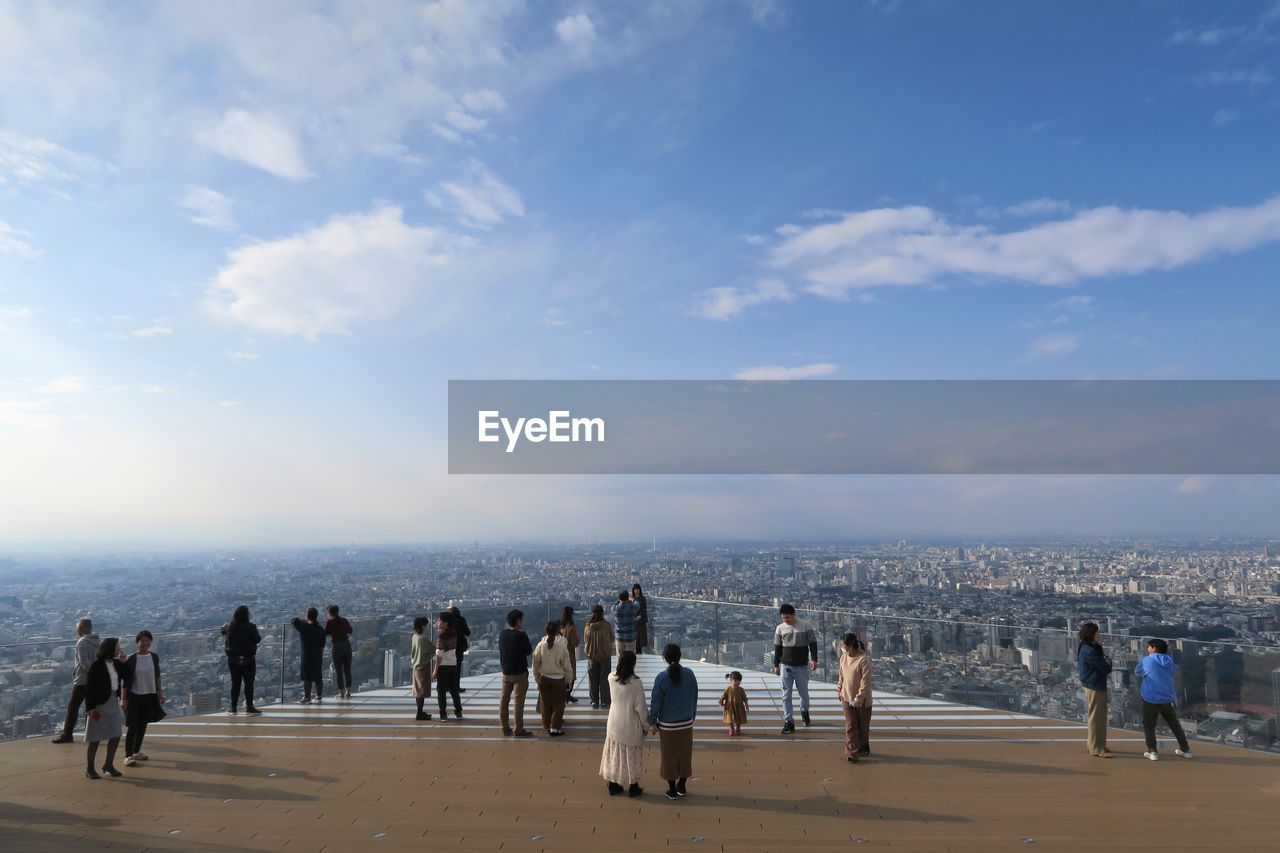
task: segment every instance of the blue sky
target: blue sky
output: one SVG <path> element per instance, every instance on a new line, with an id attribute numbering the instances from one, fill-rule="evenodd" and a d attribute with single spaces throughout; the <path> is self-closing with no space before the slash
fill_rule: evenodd
<path id="1" fill-rule="evenodd" d="M 1274 378 L 1280 256 L 1280 4 L 877 2 L 387 2 L 375 4 L 232 3 L 216 12 L 189 4 L 0 4 L 0 541 L 290 542 L 560 536 L 1088 533 L 1271 533 L 1280 486 L 1270 478 L 449 478 L 444 472 L 445 381 L 449 378 L 833 377 L 838 378 Z"/>

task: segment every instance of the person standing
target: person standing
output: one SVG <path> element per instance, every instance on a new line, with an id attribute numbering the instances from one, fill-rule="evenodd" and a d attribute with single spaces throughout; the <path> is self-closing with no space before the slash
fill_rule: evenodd
<path id="1" fill-rule="evenodd" d="M 326 640 L 325 630 L 318 622 L 318 610 L 314 606 L 306 610 L 305 619 L 295 617 L 292 621 L 293 626 L 299 635 L 301 651 L 301 678 L 303 682 L 304 695 L 300 703 L 308 705 L 311 701 L 311 693 L 314 685 L 317 703 L 321 703 L 323 684 L 322 672 L 323 656 Z"/>
<path id="2" fill-rule="evenodd" d="M 808 686 L 810 673 L 817 670 L 817 640 L 815 632 L 797 620 L 795 607 L 790 604 L 783 604 L 779 610 L 782 621 L 775 630 L 774 641 L 774 674 L 782 677 L 784 724 L 781 734 L 791 734 L 795 732 L 793 709 L 793 687 L 800 692 L 802 721 L 806 727 L 811 725 L 809 710 L 810 698 Z"/>
<path id="3" fill-rule="evenodd" d="M 1193 757 L 1187 738 L 1178 718 L 1175 705 L 1176 697 L 1174 682 L 1176 663 L 1168 654 L 1168 643 L 1162 639 L 1151 639 L 1147 645 L 1146 656 L 1138 661 L 1134 673 L 1141 678 L 1142 716 L 1146 746 L 1145 758 L 1154 761 L 1158 761 L 1157 742 L 1155 734 L 1158 719 L 1162 718 L 1175 736 L 1178 746 L 1174 754 L 1189 759 Z"/>
<path id="4" fill-rule="evenodd" d="M 636 607 L 636 653 L 641 655 L 649 644 L 649 617 L 647 603 L 647 599 L 644 595 L 640 583 L 634 583 L 632 589 L 632 599 Z"/>
<path id="5" fill-rule="evenodd" d="M 459 675 L 462 671 L 462 664 L 464 656 L 469 647 L 469 639 L 471 632 L 467 621 L 456 605 L 449 608 L 450 622 L 457 638 L 457 661 Z M 466 692 L 460 686 L 460 692 Z"/>
<path id="6" fill-rule="evenodd" d="M 698 687 L 696 678 L 692 670 L 681 665 L 681 648 L 675 644 L 667 644 L 663 650 L 663 658 L 668 664 L 667 668 L 656 676 L 652 687 L 649 714 L 653 733 L 659 734 L 661 749 L 661 777 L 668 782 L 667 799 L 674 800 L 687 795 L 687 780 L 692 774 L 693 731 L 697 712 Z"/>
<path id="7" fill-rule="evenodd" d="M 845 720 L 845 752 L 847 760 L 852 763 L 870 754 L 869 741 L 869 724 L 872 713 L 871 663 L 864 645 L 853 632 L 842 635 L 842 653 L 839 664 L 838 691 Z"/>
<path id="8" fill-rule="evenodd" d="M 588 663 L 589 697 L 593 709 L 608 708 L 611 701 L 610 686 L 611 682 L 606 680 L 615 640 L 613 628 L 604 617 L 604 607 L 598 604 L 593 606 L 591 615 L 584 627 L 584 653 Z"/>
<path id="9" fill-rule="evenodd" d="M 578 700 L 573 694 L 573 690 L 576 683 L 576 672 L 577 653 L 580 643 L 580 637 L 573 618 L 575 610 L 570 606 L 565 606 L 561 618 L 561 633 L 566 642 L 570 660 L 570 670 L 566 685 L 566 701 L 576 704 Z"/>
<path id="10" fill-rule="evenodd" d="M 138 762 L 148 760 L 149 756 L 141 750 L 148 723 L 159 721 L 164 715 L 161 705 L 164 701 L 161 679 L 160 657 L 151 650 L 154 639 L 150 631 L 142 630 L 135 637 L 137 651 L 128 657 L 122 669 L 125 685 L 123 707 L 126 716 L 127 728 L 125 743 L 125 765 L 132 767 Z"/>
<path id="11" fill-rule="evenodd" d="M 545 627 L 544 634 L 533 654 L 533 675 L 539 691 L 542 722 L 550 737 L 564 736 L 562 727 L 566 698 L 566 683 L 571 671 L 570 659 L 567 643 L 561 633 L 561 623 L 557 621 L 548 621 Z"/>
<path id="12" fill-rule="evenodd" d="M 250 611 L 246 605 L 240 605 L 234 612 L 232 618 L 221 630 L 231 678 L 231 714 L 236 714 L 243 684 L 247 715 L 256 715 L 261 713 L 254 705 L 254 686 L 256 674 L 256 650 L 262 639 L 257 627 L 250 620 Z"/>
<path id="13" fill-rule="evenodd" d="M 77 641 L 74 648 L 74 664 L 72 689 L 62 730 L 51 742 L 57 744 L 74 743 L 73 733 L 78 717 L 80 705 L 85 701 L 87 687 L 88 671 L 96 659 L 96 654 L 102 639 L 93 631 L 91 619 L 82 618 L 76 624 Z"/>
<path id="14" fill-rule="evenodd" d="M 528 667 L 529 658 L 533 653 L 533 647 L 523 628 L 523 612 L 514 608 L 506 616 L 507 628 L 502 631 L 499 637 L 499 652 L 502 675 L 502 688 L 500 704 L 500 722 L 503 735 L 524 738 L 532 737 L 532 733 L 526 730 L 524 724 L 524 712 L 529 680 Z M 514 693 L 515 704 L 515 729 L 510 726 L 510 704 Z"/>
<path id="15" fill-rule="evenodd" d="M 630 594 L 626 589 L 619 592 L 617 601 L 612 608 L 615 625 L 617 652 L 619 656 L 627 651 L 636 651 L 636 623 L 637 609 L 634 603 L 630 599 Z"/>
<path id="16" fill-rule="evenodd" d="M 620 794 L 627 785 L 630 797 L 638 797 L 644 792 L 639 783 L 643 777 L 643 744 L 648 724 L 648 711 L 643 685 L 635 674 L 636 656 L 634 652 L 625 652 L 620 656 L 617 671 L 608 676 L 608 690 L 616 699 L 610 708 L 601 763 L 599 773 L 606 780 L 609 796 Z"/>
<path id="17" fill-rule="evenodd" d="M 729 725 L 728 736 L 742 736 L 742 724 L 748 720 L 749 702 L 746 692 L 741 686 L 742 680 L 742 673 L 736 670 L 729 673 L 726 677 L 729 683 L 719 700 L 718 704 L 723 710 L 723 721 Z"/>
<path id="18" fill-rule="evenodd" d="M 112 777 L 119 777 L 123 775 L 113 764 L 123 730 L 124 714 L 119 704 L 120 691 L 123 684 L 122 665 L 124 655 L 117 638 L 110 637 L 103 640 L 98 647 L 94 663 L 90 666 L 87 678 L 85 700 L 88 719 L 85 732 L 87 768 L 85 777 L 95 780 L 102 778 L 94 769 L 99 743 L 107 740 L 107 750 L 103 772 Z"/>
<path id="19" fill-rule="evenodd" d="M 353 657 L 350 639 L 353 631 L 350 621 L 339 615 L 340 609 L 338 605 L 334 604 L 328 607 L 328 618 L 324 626 L 325 634 L 330 638 L 332 664 L 334 669 L 336 686 L 339 698 L 350 698 L 352 661 Z"/>
<path id="20" fill-rule="evenodd" d="M 458 648 L 458 635 L 453 626 L 453 616 L 449 611 L 438 614 L 434 677 L 436 688 L 441 722 L 448 721 L 447 700 L 450 695 L 453 700 L 456 720 L 463 720 L 460 692 L 460 669 Z"/>
<path id="21" fill-rule="evenodd" d="M 1099 640 L 1099 626 L 1094 622 L 1085 622 L 1078 631 L 1077 659 L 1079 678 L 1085 693 L 1087 709 L 1087 746 L 1090 756 L 1112 759 L 1113 753 L 1107 746 L 1107 728 L 1109 713 L 1108 680 L 1113 668 L 1111 660 L 1106 656 Z"/>
<path id="22" fill-rule="evenodd" d="M 424 711 L 424 704 L 431 692 L 431 668 L 435 653 L 435 646 L 426 630 L 430 620 L 424 616 L 414 618 L 411 642 L 411 661 L 413 670 L 412 677 L 413 694 L 416 704 L 416 721 L 431 720 L 431 714 Z"/>

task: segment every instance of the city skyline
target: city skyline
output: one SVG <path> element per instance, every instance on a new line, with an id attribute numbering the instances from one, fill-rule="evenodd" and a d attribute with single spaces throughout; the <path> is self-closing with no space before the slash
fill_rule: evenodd
<path id="1" fill-rule="evenodd" d="M 605 477 L 448 477 L 445 468 L 445 382 L 452 378 L 682 378 L 1273 378 L 1279 362 L 1269 332 L 1280 305 L 1280 166 L 1271 150 L 1280 130 L 1280 3 L 1134 5 L 1097 14 L 1073 4 L 693 2 L 672 4 L 392 2 L 366 7 L 296 3 L 220 8 L 0 3 L 0 211 L 0 551 L 23 543 L 199 545 L 677 537 L 1274 535 L 1279 477 Z"/>

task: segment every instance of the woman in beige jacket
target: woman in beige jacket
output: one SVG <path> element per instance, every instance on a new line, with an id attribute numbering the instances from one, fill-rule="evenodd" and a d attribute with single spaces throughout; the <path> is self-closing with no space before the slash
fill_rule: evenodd
<path id="1" fill-rule="evenodd" d="M 847 760 L 855 764 L 859 758 L 870 754 L 869 743 L 869 724 L 872 712 L 871 664 L 864 645 L 854 633 L 845 633 L 842 639 L 843 654 L 840 659 L 838 689 L 846 724 L 845 749 Z"/>
<path id="2" fill-rule="evenodd" d="M 565 732 L 561 728 L 565 709 L 568 681 L 572 671 L 572 665 L 567 642 L 561 633 L 561 623 L 557 620 L 548 622 L 545 627 L 545 635 L 534 650 L 533 659 L 533 675 L 539 691 L 543 726 L 551 737 L 563 736 Z"/>

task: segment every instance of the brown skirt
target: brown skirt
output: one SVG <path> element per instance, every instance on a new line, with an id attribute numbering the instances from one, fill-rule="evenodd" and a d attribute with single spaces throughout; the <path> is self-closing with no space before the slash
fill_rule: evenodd
<path id="1" fill-rule="evenodd" d="M 673 730 L 660 729 L 661 760 L 660 773 L 661 778 L 668 781 L 689 778 L 692 774 L 693 728 Z"/>

